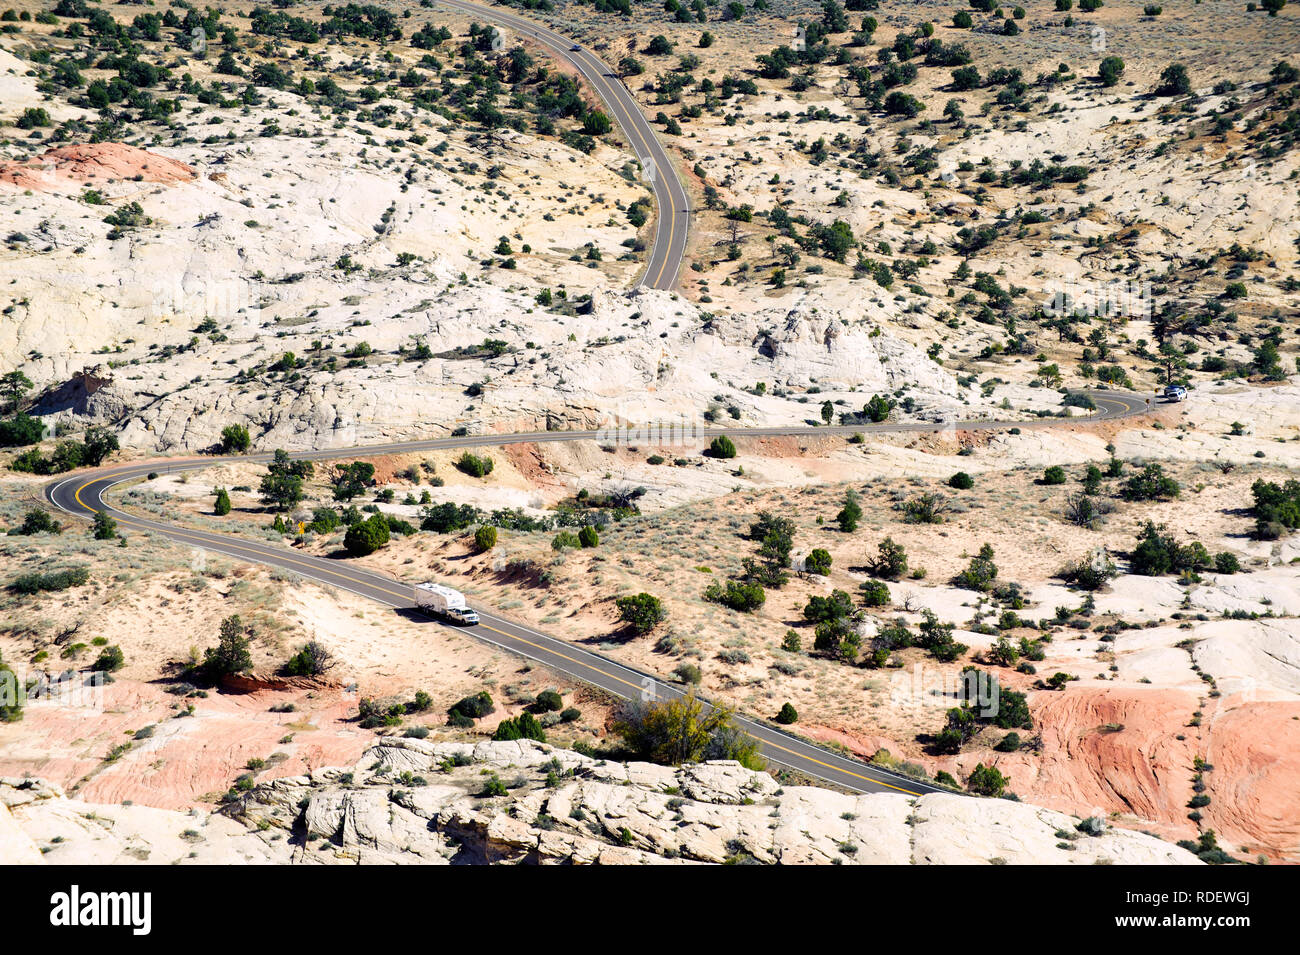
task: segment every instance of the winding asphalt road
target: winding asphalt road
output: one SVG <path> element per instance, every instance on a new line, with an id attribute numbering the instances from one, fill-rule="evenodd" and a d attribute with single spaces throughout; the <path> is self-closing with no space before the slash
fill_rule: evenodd
<path id="1" fill-rule="evenodd" d="M 647 266 L 635 285 L 666 290 L 674 289 L 686 248 L 690 215 L 690 199 L 676 172 L 674 164 L 633 96 L 612 68 L 579 43 L 535 21 L 498 8 L 460 0 L 437 0 L 442 6 L 484 18 L 513 31 L 519 37 L 545 46 L 558 58 L 572 65 L 601 98 L 641 163 L 645 177 L 651 182 L 658 206 L 655 238 Z M 507 36 L 502 38 L 509 46 L 515 38 Z"/>
<path id="2" fill-rule="evenodd" d="M 361 567 L 348 560 L 311 556 L 287 545 L 242 539 L 235 536 L 182 527 L 124 512 L 107 503 L 104 496 L 115 486 L 145 477 L 151 472 L 197 471 L 228 459 L 208 456 L 164 462 L 148 461 L 107 467 L 61 478 L 45 486 L 44 497 L 54 508 L 87 520 L 100 510 L 112 516 L 124 531 L 150 533 L 196 548 L 287 570 L 302 577 L 354 593 L 416 617 L 413 585 Z M 481 625 L 461 629 L 483 641 L 596 686 L 624 699 L 664 700 L 682 695 L 681 687 L 477 607 Z M 813 745 L 769 724 L 744 717 L 737 720 L 760 743 L 768 763 L 861 792 L 895 791 L 917 795 L 940 790 Z M 1084 426 L 1146 413 L 1148 400 L 1126 392 L 1090 391 L 1099 410 L 1089 417 L 955 423 L 909 422 L 837 427 L 785 427 L 703 430 L 691 436 L 703 447 L 716 435 L 739 437 L 848 435 L 858 433 L 934 432 L 947 430 L 982 431 Z M 619 440 L 620 432 L 596 430 L 453 437 L 294 453 L 296 458 L 322 460 L 445 449 L 588 440 L 611 442 Z M 266 462 L 273 455 L 262 453 L 237 457 L 241 461 Z M 621 433 L 623 437 L 650 447 L 651 442 L 634 431 Z"/>

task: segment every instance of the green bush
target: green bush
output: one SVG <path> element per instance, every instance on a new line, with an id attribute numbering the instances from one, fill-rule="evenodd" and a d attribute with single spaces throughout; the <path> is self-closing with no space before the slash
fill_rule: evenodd
<path id="1" fill-rule="evenodd" d="M 888 606 L 891 600 L 891 596 L 888 587 L 883 581 L 874 580 L 864 582 L 860 587 L 863 598 L 864 606 L 871 608 Z"/>
<path id="2" fill-rule="evenodd" d="M 582 546 L 579 536 L 570 531 L 560 531 L 553 539 L 551 545 L 553 550 L 560 551 L 567 549 L 576 549 Z"/>
<path id="3" fill-rule="evenodd" d="M 798 718 L 797 711 L 790 702 L 785 702 L 775 718 L 776 722 L 783 725 L 789 725 L 797 722 Z"/>
<path id="4" fill-rule="evenodd" d="M 227 515 L 232 511 L 232 506 L 228 491 L 224 488 L 217 488 L 215 492 L 214 510 L 214 514 L 221 516 Z"/>
<path id="5" fill-rule="evenodd" d="M 667 612 L 659 598 L 647 593 L 643 592 L 638 594 L 617 598 L 616 603 L 620 620 L 630 626 L 635 633 L 640 634 L 649 633 L 660 623 L 667 618 Z"/>
<path id="6" fill-rule="evenodd" d="M 849 489 L 846 493 L 844 505 L 836 517 L 837 522 L 841 530 L 846 533 L 851 533 L 855 531 L 862 516 L 862 509 L 855 491 Z"/>
<path id="7" fill-rule="evenodd" d="M 530 713 L 524 712 L 517 717 L 501 721 L 492 737 L 494 741 L 503 741 L 529 739 L 541 742 L 546 742 L 546 734 L 538 720 Z"/>
<path id="8" fill-rule="evenodd" d="M 1124 71 L 1125 65 L 1122 59 L 1117 56 L 1110 56 L 1103 59 L 1100 63 L 1098 73 L 1100 79 L 1104 87 L 1112 87 L 1118 84 L 1120 77 Z"/>
<path id="9" fill-rule="evenodd" d="M 973 478 L 967 472 L 957 472 L 948 480 L 948 485 L 954 489 L 963 490 L 971 489 L 974 484 Z"/>
<path id="10" fill-rule="evenodd" d="M 1130 556 L 1130 571 L 1135 574 L 1150 576 L 1205 570 L 1215 566 L 1215 560 L 1200 542 L 1194 541 L 1185 545 L 1180 544 L 1163 524 L 1158 525 L 1148 521 L 1144 525 L 1135 547 Z M 1225 553 L 1225 559 L 1233 556 Z"/>
<path id="11" fill-rule="evenodd" d="M 40 533 L 59 534 L 62 530 L 62 525 L 55 521 L 49 512 L 40 508 L 33 508 L 26 512 L 22 524 L 15 528 L 11 528 L 7 533 L 11 536 L 29 536 Z"/>
<path id="12" fill-rule="evenodd" d="M 475 545 L 478 551 L 483 552 L 490 550 L 496 545 L 498 536 L 497 528 L 491 525 L 482 525 L 477 530 L 475 534 Z"/>
<path id="13" fill-rule="evenodd" d="M 115 672 L 123 667 L 125 663 L 124 653 L 118 645 L 104 647 L 99 656 L 91 666 L 91 671 L 108 673 Z"/>
<path id="14" fill-rule="evenodd" d="M 1229 552 L 1218 552 L 1214 558 L 1214 568 L 1216 573 L 1228 575 L 1237 573 L 1241 570 L 1238 558 L 1233 554 Z"/>
<path id="15" fill-rule="evenodd" d="M 997 576 L 998 570 L 993 561 L 993 549 L 986 543 L 982 547 L 978 555 L 971 560 L 967 568 L 958 573 L 953 581 L 954 585 L 962 588 L 979 592 L 988 592 Z"/>
<path id="16" fill-rule="evenodd" d="M 563 707 L 563 700 L 561 694 L 552 689 L 547 689 L 538 694 L 531 708 L 536 712 L 543 713 L 560 711 Z"/>
<path id="17" fill-rule="evenodd" d="M 382 514 L 376 513 L 369 518 L 351 526 L 345 534 L 344 545 L 349 556 L 358 557 L 367 556 L 388 543 L 390 539 L 390 529 L 387 521 Z"/>
<path id="18" fill-rule="evenodd" d="M 704 599 L 718 603 L 740 612 L 752 612 L 765 604 L 766 596 L 764 588 L 759 583 L 729 580 L 724 585 L 719 583 L 711 584 L 704 593 Z"/>
<path id="19" fill-rule="evenodd" d="M 472 721 L 481 718 L 494 712 L 495 708 L 492 698 L 487 691 L 481 691 L 476 694 L 472 694 L 462 699 L 449 708 L 448 715 L 454 719 L 458 716 L 462 719 Z"/>
<path id="20" fill-rule="evenodd" d="M 464 473 L 472 477 L 481 478 L 491 474 L 494 468 L 494 460 L 489 456 L 478 456 L 466 451 L 455 463 L 456 467 Z"/>
<path id="21" fill-rule="evenodd" d="M 599 545 L 600 540 L 598 531 L 593 525 L 584 525 L 579 531 L 577 537 L 580 546 L 584 548 L 593 548 Z"/>
<path id="22" fill-rule="evenodd" d="M 218 646 L 206 648 L 201 669 L 206 677 L 215 682 L 226 676 L 244 672 L 252 668 L 250 631 L 246 629 L 238 615 L 232 615 L 223 619 L 220 625 Z"/>
<path id="23" fill-rule="evenodd" d="M 31 595 L 43 592 L 57 592 L 85 584 L 89 579 L 89 570 L 83 565 L 62 570 L 44 573 L 37 572 L 21 575 L 13 580 L 10 586 L 13 591 L 20 594 Z"/>
<path id="24" fill-rule="evenodd" d="M 1059 466 L 1051 466 L 1045 469 L 1041 482 L 1043 485 L 1058 485 L 1066 483 L 1067 479 L 1067 475 L 1063 467 Z"/>
<path id="25" fill-rule="evenodd" d="M 908 572 L 908 560 L 904 546 L 895 542 L 890 537 L 886 537 L 878 546 L 878 557 L 870 562 L 870 571 L 874 576 L 888 580 L 898 580 Z"/>
<path id="26" fill-rule="evenodd" d="M 1062 579 L 1087 591 L 1095 591 L 1104 586 L 1119 573 L 1115 564 L 1102 550 L 1094 558 L 1085 558 L 1067 566 L 1058 574 Z"/>
<path id="27" fill-rule="evenodd" d="M 828 576 L 832 566 L 832 558 L 827 550 L 820 548 L 816 548 L 811 551 L 805 560 L 805 566 L 808 573 L 824 576 Z"/>
<path id="28" fill-rule="evenodd" d="M 43 426 L 41 421 L 23 413 L 19 413 L 11 418 L 0 421 L 0 447 L 15 447 L 35 444 L 42 440 L 43 434 Z"/>
<path id="29" fill-rule="evenodd" d="M 713 438 L 708 450 L 711 457 L 722 459 L 730 459 L 735 458 L 737 454 L 737 450 L 731 439 L 724 435 Z"/>
<path id="30" fill-rule="evenodd" d="M 979 795 L 991 797 L 999 797 L 1003 795 L 1010 780 L 994 767 L 986 767 L 980 762 L 971 773 L 967 781 L 968 790 Z"/>
<path id="31" fill-rule="evenodd" d="M 1160 81 L 1154 91 L 1155 96 L 1175 96 L 1186 95 L 1191 92 L 1191 81 L 1186 69 L 1182 64 L 1171 64 L 1161 74 Z M 1081 6 L 1085 2 L 1098 2 L 1098 0 L 1080 0 Z"/>
<path id="32" fill-rule="evenodd" d="M 246 452 L 251 445 L 251 437 L 248 428 L 239 424 L 234 424 L 224 427 L 221 433 L 221 449 L 224 454 L 241 453 Z"/>
<path id="33" fill-rule="evenodd" d="M 1291 479 L 1282 484 L 1257 480 L 1252 485 L 1253 506 L 1250 511 L 1256 520 L 1255 536 L 1262 540 L 1276 540 L 1289 530 L 1300 528 L 1300 480 Z"/>
<path id="34" fill-rule="evenodd" d="M 97 511 L 91 525 L 91 535 L 98 540 L 112 540 L 117 534 L 117 522 L 104 511 Z"/>
<path id="35" fill-rule="evenodd" d="M 285 664 L 284 671 L 289 676 L 307 676 L 312 677 L 322 675 L 334 666 L 332 655 L 318 641 L 309 641 L 300 648 Z"/>
<path id="36" fill-rule="evenodd" d="M 1134 501 L 1167 500 L 1179 497 L 1181 487 L 1176 480 L 1165 475 L 1161 465 L 1153 463 L 1146 466 L 1137 474 L 1133 475 L 1122 484 L 1120 491 L 1121 495 L 1125 500 Z"/>

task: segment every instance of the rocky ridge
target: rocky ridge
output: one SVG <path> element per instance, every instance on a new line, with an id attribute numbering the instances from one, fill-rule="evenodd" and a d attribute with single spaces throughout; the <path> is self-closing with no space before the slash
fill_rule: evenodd
<path id="1" fill-rule="evenodd" d="M 32 862 L 32 853 L 12 823 L 54 864 L 131 862 L 381 864 L 583 863 L 628 864 L 751 862 L 765 864 L 1196 864 L 1191 853 L 1141 833 L 1101 826 L 1099 835 L 1084 834 L 1073 816 L 1013 801 L 977 799 L 957 795 L 847 794 L 804 786 L 783 787 L 772 777 L 729 761 L 674 767 L 600 760 L 533 742 L 437 743 L 392 737 L 376 743 L 353 768 L 336 767 L 259 784 L 217 813 L 185 813 L 134 806 L 95 806 L 67 799 L 58 788 L 37 780 L 0 779 L 0 808 L 8 807 L 0 823 L 5 859 Z"/>

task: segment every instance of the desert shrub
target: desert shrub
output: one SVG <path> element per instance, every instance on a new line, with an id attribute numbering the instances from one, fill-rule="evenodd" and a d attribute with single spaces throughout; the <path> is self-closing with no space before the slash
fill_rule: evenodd
<path id="1" fill-rule="evenodd" d="M 1065 581 L 1088 591 L 1095 591 L 1104 586 L 1118 574 L 1117 567 L 1103 549 L 1090 556 L 1068 565 L 1060 571 L 1058 576 Z"/>
<path id="2" fill-rule="evenodd" d="M 713 583 L 705 590 L 704 599 L 718 603 L 740 612 L 751 612 L 762 606 L 767 598 L 764 588 L 759 583 L 728 580 L 725 584 Z"/>
<path id="3" fill-rule="evenodd" d="M 849 616 L 853 611 L 853 604 L 851 596 L 845 591 L 836 589 L 828 596 L 812 595 L 803 610 L 803 615 L 806 620 L 813 623 L 829 621 Z"/>
<path id="4" fill-rule="evenodd" d="M 561 694 L 552 689 L 547 689 L 538 694 L 530 708 L 539 713 L 556 712 L 563 708 L 563 700 Z"/>
<path id="5" fill-rule="evenodd" d="M 1068 477 L 1064 468 L 1060 466 L 1051 466 L 1046 468 L 1039 482 L 1045 485 L 1060 485 L 1066 483 Z"/>
<path id="6" fill-rule="evenodd" d="M 1176 480 L 1165 475 L 1160 464 L 1153 463 L 1145 466 L 1142 471 L 1128 478 L 1121 487 L 1121 495 L 1125 500 L 1137 501 L 1164 500 L 1178 498 L 1180 491 L 1180 486 Z"/>
<path id="7" fill-rule="evenodd" d="M 972 559 L 967 567 L 956 575 L 953 581 L 954 585 L 966 589 L 985 593 L 991 589 L 998 572 L 996 565 L 993 561 L 993 550 L 987 543 L 982 546 L 978 555 Z"/>
<path id="8" fill-rule="evenodd" d="M 797 722 L 798 718 L 797 712 L 791 703 L 786 702 L 781 708 L 775 718 L 776 722 L 783 725 L 789 725 Z"/>
<path id="9" fill-rule="evenodd" d="M 1213 566 L 1213 560 L 1204 546 L 1197 540 L 1182 546 L 1163 524 L 1158 525 L 1148 521 L 1144 525 L 1130 558 L 1131 573 L 1149 576 L 1159 576 L 1172 573 L 1203 570 Z"/>
<path id="10" fill-rule="evenodd" d="M 481 519 L 483 512 L 469 504 L 457 505 L 451 502 L 441 504 L 425 507 L 422 511 L 421 529 L 442 533 L 452 533 L 467 528 Z"/>
<path id="11" fill-rule="evenodd" d="M 486 690 L 478 693 L 469 695 L 456 702 L 448 711 L 448 715 L 454 720 L 458 717 L 462 720 L 469 720 L 471 725 L 473 720 L 479 719 L 494 712 L 495 708 L 492 698 Z"/>
<path id="12" fill-rule="evenodd" d="M 1102 515 L 1109 511 L 1109 505 L 1094 498 L 1085 493 L 1075 493 L 1067 496 L 1063 504 L 1063 513 L 1067 521 L 1073 525 L 1089 529 L 1095 529 L 1101 522 Z"/>
<path id="13" fill-rule="evenodd" d="M 15 447 L 36 444 L 42 440 L 44 427 L 41 421 L 24 413 L 18 413 L 11 418 L 0 421 L 0 447 Z"/>
<path id="14" fill-rule="evenodd" d="M 701 684 L 703 677 L 702 672 L 698 666 L 688 663 L 681 663 L 673 670 L 673 677 L 682 683 L 695 686 Z"/>
<path id="15" fill-rule="evenodd" d="M 865 581 L 860 587 L 865 607 L 880 607 L 889 605 L 891 598 L 888 586 L 881 580 Z"/>
<path id="16" fill-rule="evenodd" d="M 503 741 L 529 739 L 541 742 L 546 742 L 546 734 L 538 720 L 530 712 L 524 712 L 517 717 L 501 721 L 492 737 L 494 741 Z"/>
<path id="17" fill-rule="evenodd" d="M 756 742 L 735 725 L 732 711 L 724 705 L 705 707 L 690 690 L 684 697 L 655 703 L 630 702 L 620 710 L 614 721 L 614 731 L 622 736 L 629 749 L 640 758 L 667 765 L 678 765 L 712 759 L 733 759 L 750 769 L 761 770 L 764 765 Z"/>
<path id="18" fill-rule="evenodd" d="M 250 631 L 243 625 L 241 618 L 237 615 L 232 615 L 223 619 L 220 624 L 218 646 L 206 648 L 201 667 L 203 674 L 214 682 L 225 676 L 244 672 L 252 668 Z"/>
<path id="19" fill-rule="evenodd" d="M 1020 748 L 1022 741 L 1020 735 L 1015 732 L 1008 732 L 993 748 L 1000 752 L 1015 752 Z"/>
<path id="20" fill-rule="evenodd" d="M 1238 558 L 1233 554 L 1229 552 L 1218 552 L 1214 558 L 1214 566 L 1215 572 L 1222 574 L 1234 574 L 1239 572 L 1241 568 Z"/>
<path id="21" fill-rule="evenodd" d="M 6 533 L 11 536 L 29 536 L 40 533 L 59 534 L 62 530 L 62 525 L 55 521 L 49 512 L 41 508 L 34 508 L 27 511 L 22 522 L 18 527 L 12 528 Z"/>
<path id="22" fill-rule="evenodd" d="M 1154 91 L 1156 96 L 1176 96 L 1185 95 L 1191 92 L 1191 82 L 1186 68 L 1181 64 L 1171 64 L 1161 73 L 1160 80 Z M 1080 0 L 1081 4 L 1085 2 L 1096 2 L 1096 0 Z"/>
<path id="23" fill-rule="evenodd" d="M 89 579 L 89 570 L 82 565 L 61 570 L 43 573 L 35 572 L 21 575 L 14 579 L 9 587 L 18 594 L 31 595 L 44 592 L 58 592 L 85 584 Z"/>
<path id="24" fill-rule="evenodd" d="M 974 484 L 973 478 L 967 472 L 957 472 L 949 478 L 948 485 L 954 489 L 963 490 L 971 489 Z"/>
<path id="25" fill-rule="evenodd" d="M 251 445 L 251 437 L 248 428 L 239 424 L 234 424 L 224 427 L 221 433 L 220 447 L 223 453 L 228 454 L 246 452 Z"/>
<path id="26" fill-rule="evenodd" d="M 332 655 L 323 645 L 316 641 L 309 641 L 300 648 L 285 664 L 284 671 L 289 676 L 319 676 L 332 669 L 335 664 Z"/>
<path id="27" fill-rule="evenodd" d="M 97 540 L 110 540 L 117 536 L 117 522 L 104 511 L 97 511 L 91 525 L 91 534 Z"/>
<path id="28" fill-rule="evenodd" d="M 649 633 L 660 623 L 667 618 L 667 612 L 659 598 L 648 593 L 643 592 L 638 594 L 621 597 L 616 600 L 616 605 L 619 612 L 619 619 L 630 626 L 635 633 L 642 634 Z"/>
<path id="29" fill-rule="evenodd" d="M 391 535 L 388 523 L 382 514 L 375 513 L 367 519 L 351 526 L 345 534 L 344 545 L 348 555 L 355 557 L 367 556 L 388 543 Z"/>
<path id="30" fill-rule="evenodd" d="M 850 488 L 846 493 L 844 504 L 836 518 L 841 531 L 848 533 L 855 531 L 862 516 L 862 509 L 857 494 Z"/>
<path id="31" fill-rule="evenodd" d="M 497 528 L 491 525 L 482 525 L 477 530 L 474 538 L 476 547 L 478 551 L 483 552 L 490 550 L 496 545 L 498 535 Z"/>
<path id="32" fill-rule="evenodd" d="M 947 508 L 947 500 L 939 494 L 925 493 L 918 497 L 907 501 L 903 507 L 905 523 L 922 524 L 938 524 L 944 521 L 944 513 Z"/>
<path id="33" fill-rule="evenodd" d="M 1117 85 L 1125 67 L 1123 60 L 1116 56 L 1108 56 L 1101 61 L 1098 70 L 1098 75 L 1104 87 L 1112 87 Z"/>
<path id="34" fill-rule="evenodd" d="M 103 648 L 100 654 L 91 666 L 91 671 L 108 673 L 115 672 L 123 667 L 125 663 L 124 653 L 118 645 L 112 645 Z"/>
<path id="35" fill-rule="evenodd" d="M 805 567 L 809 573 L 828 577 L 832 564 L 832 558 L 827 550 L 820 548 L 816 548 L 811 551 L 805 560 Z"/>
<path id="36" fill-rule="evenodd" d="M 1264 540 L 1276 540 L 1288 531 L 1300 528 L 1300 480 L 1291 479 L 1282 484 L 1257 480 L 1252 485 L 1253 504 L 1250 512 L 1256 519 L 1255 537 Z"/>
<path id="37" fill-rule="evenodd" d="M 477 478 L 482 478 L 493 472 L 494 462 L 490 456 L 479 456 L 467 451 L 454 463 L 456 467 L 465 474 Z"/>
<path id="38" fill-rule="evenodd" d="M 991 797 L 999 797 L 1003 795 L 1010 780 L 993 766 L 985 767 L 981 762 L 972 771 L 967 781 L 967 787 L 970 792 L 980 795 Z"/>
<path id="39" fill-rule="evenodd" d="M 870 562 L 870 571 L 874 576 L 888 580 L 897 580 L 907 573 L 908 567 L 908 560 L 904 546 L 895 542 L 890 537 L 886 537 L 878 546 L 878 553 L 876 558 Z"/>
<path id="40" fill-rule="evenodd" d="M 582 548 L 592 548 L 599 545 L 599 534 L 596 528 L 591 525 L 584 525 L 578 532 L 578 541 Z"/>
<path id="41" fill-rule="evenodd" d="M 560 531 L 552 540 L 551 546 L 553 550 L 560 551 L 566 549 L 576 549 L 580 547 L 581 543 L 578 536 L 570 531 Z"/>
<path id="42" fill-rule="evenodd" d="M 941 662 L 953 662 L 965 654 L 969 647 L 956 641 L 953 636 L 955 628 L 954 624 L 941 622 L 933 611 L 926 608 L 922 611 L 923 620 L 918 629 L 916 644 L 924 649 L 933 657 Z"/>
<path id="43" fill-rule="evenodd" d="M 709 455 L 715 458 L 722 459 L 728 459 L 735 458 L 737 453 L 735 445 L 729 437 L 722 435 L 714 438 L 710 444 L 708 451 Z"/>

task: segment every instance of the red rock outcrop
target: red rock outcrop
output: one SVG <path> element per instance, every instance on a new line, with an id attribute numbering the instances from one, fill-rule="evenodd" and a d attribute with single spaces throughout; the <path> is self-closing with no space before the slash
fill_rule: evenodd
<path id="1" fill-rule="evenodd" d="M 106 143 L 55 146 L 32 160 L 0 164 L 0 182 L 20 189 L 55 193 L 62 188 L 132 180 L 156 183 L 172 184 L 192 181 L 198 178 L 197 170 L 185 163 L 124 144 Z"/>

